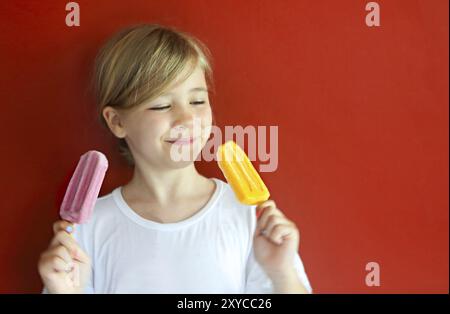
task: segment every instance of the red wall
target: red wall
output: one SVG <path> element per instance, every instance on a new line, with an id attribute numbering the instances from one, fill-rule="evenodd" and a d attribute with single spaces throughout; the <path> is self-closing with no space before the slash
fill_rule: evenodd
<path id="1" fill-rule="evenodd" d="M 80 0 L 82 26 L 69 28 L 65 24 L 65 1 L 1 1 L 0 8 L 1 39 L 0 44 L 0 94 L 2 113 L 2 163 L 0 214 L 0 292 L 40 292 L 41 286 L 36 267 L 38 256 L 50 240 L 52 223 L 57 217 L 59 196 L 80 155 L 91 148 L 101 150 L 109 157 L 110 165 L 101 195 L 126 182 L 131 174 L 118 154 L 112 137 L 97 124 L 88 82 L 94 56 L 102 41 L 123 26 L 140 22 L 154 22 L 173 25 L 196 35 L 209 46 L 214 56 L 217 93 L 212 100 L 218 125 L 279 125 L 279 166 L 276 172 L 262 175 L 281 209 L 298 224 L 301 232 L 301 254 L 313 286 L 318 293 L 449 293 L 448 195 L 448 0 L 411 0 L 381 1 L 381 27 L 372 29 L 365 25 L 365 1 L 234 0 L 230 1 L 144 1 Z M 365 264 L 375 261 L 381 266 L 381 287 L 365 286 Z M 215 163 L 199 165 L 204 175 L 222 177 Z"/>

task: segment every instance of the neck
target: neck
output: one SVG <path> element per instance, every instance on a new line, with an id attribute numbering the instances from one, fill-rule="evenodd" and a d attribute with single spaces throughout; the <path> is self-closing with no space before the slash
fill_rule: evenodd
<path id="1" fill-rule="evenodd" d="M 148 169 L 137 166 L 135 166 L 133 177 L 130 181 L 124 188 L 129 196 L 134 199 L 144 202 L 154 204 L 163 209 L 167 204 L 171 203 L 175 200 L 181 199 L 187 195 L 191 195 L 195 192 L 195 187 L 200 185 L 206 178 L 202 177 L 197 171 L 193 163 L 190 165 L 180 169 L 165 170 L 160 171 L 153 169 Z"/>

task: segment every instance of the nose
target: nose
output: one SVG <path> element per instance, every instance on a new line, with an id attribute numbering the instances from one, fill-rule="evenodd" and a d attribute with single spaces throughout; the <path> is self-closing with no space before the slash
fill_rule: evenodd
<path id="1" fill-rule="evenodd" d="M 173 125 L 175 127 L 179 127 L 179 126 L 191 129 L 193 125 L 194 115 L 191 109 L 183 106 L 177 106 L 177 109 L 175 113 L 175 117 Z"/>

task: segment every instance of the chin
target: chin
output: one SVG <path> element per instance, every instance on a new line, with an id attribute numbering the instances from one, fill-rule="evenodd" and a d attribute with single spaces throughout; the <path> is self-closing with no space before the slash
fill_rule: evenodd
<path id="1" fill-rule="evenodd" d="M 176 162 L 172 161 L 171 164 L 171 168 L 174 169 L 182 169 L 192 165 L 195 162 L 193 161 L 180 161 Z"/>

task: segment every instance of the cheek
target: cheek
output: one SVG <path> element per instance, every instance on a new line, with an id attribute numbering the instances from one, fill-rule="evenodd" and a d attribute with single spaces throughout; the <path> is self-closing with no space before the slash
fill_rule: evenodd
<path id="1" fill-rule="evenodd" d="M 202 140 L 202 144 L 204 145 L 210 136 L 211 132 L 212 122 L 212 112 L 211 107 L 208 106 L 208 107 L 203 110 L 202 111 L 200 115 L 199 113 L 199 118 L 201 118 Z"/>
<path id="2" fill-rule="evenodd" d="M 156 139 L 161 135 L 167 130 L 169 123 L 167 120 L 159 117 L 150 117 L 146 119 L 142 119 L 139 124 L 140 134 L 141 132 L 141 137 L 143 137 L 147 139 L 150 138 L 156 138 Z"/>
<path id="3" fill-rule="evenodd" d="M 207 127 L 205 126 L 210 126 L 212 122 L 212 111 L 210 106 L 207 106 L 209 107 L 205 107 L 199 114 L 198 117 L 201 118 L 202 122 L 202 126 Z"/>

